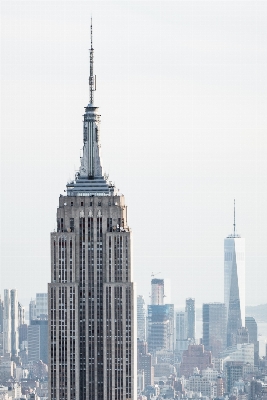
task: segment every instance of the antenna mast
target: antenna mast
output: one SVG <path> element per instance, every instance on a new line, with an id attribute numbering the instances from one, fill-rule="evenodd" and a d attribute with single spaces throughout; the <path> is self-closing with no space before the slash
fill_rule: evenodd
<path id="1" fill-rule="evenodd" d="M 235 217 L 235 198 L 234 200 L 234 225 L 233 223 L 234 229 L 234 238 L 236 236 L 235 232 L 236 228 Z"/>
<path id="2" fill-rule="evenodd" d="M 93 46 L 93 39 L 92 20 L 92 16 L 91 19 L 91 25 L 90 29 L 91 39 L 90 58 L 90 67 L 89 86 L 89 103 L 93 105 L 94 101 L 94 95 L 93 93 L 96 89 L 96 78 L 93 73 L 93 63 L 94 59 L 93 54 L 94 51 Z"/>

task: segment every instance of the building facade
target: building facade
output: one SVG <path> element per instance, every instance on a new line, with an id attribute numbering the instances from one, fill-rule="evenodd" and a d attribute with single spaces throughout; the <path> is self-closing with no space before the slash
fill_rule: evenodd
<path id="1" fill-rule="evenodd" d="M 203 324 L 203 344 L 206 350 L 210 350 L 213 357 L 218 357 L 219 353 L 225 349 L 227 345 L 226 318 L 226 309 L 225 304 L 221 303 L 207 303 L 203 305 L 203 318 L 202 316 Z"/>
<path id="2" fill-rule="evenodd" d="M 3 311 L 3 354 L 7 353 L 11 353 L 11 311 L 10 296 L 10 292 L 9 288 L 4 290 Z"/>
<path id="3" fill-rule="evenodd" d="M 187 298 L 189 299 L 186 299 L 186 305 L 185 310 L 187 314 L 187 338 L 191 340 L 191 341 L 193 344 L 195 340 L 196 324 L 195 304 L 195 299 L 191 298 Z"/>
<path id="4" fill-rule="evenodd" d="M 147 385 L 153 386 L 154 384 L 154 368 L 152 365 L 152 356 L 149 352 L 148 354 L 147 342 L 138 340 L 137 343 L 137 349 L 138 369 L 139 371 L 143 371 L 144 379 L 144 387 L 149 386 Z"/>
<path id="5" fill-rule="evenodd" d="M 203 369 L 207 369 L 208 367 L 212 368 L 213 366 L 212 361 L 211 352 L 205 350 L 203 345 L 189 345 L 188 350 L 184 351 L 183 354 L 182 361 L 180 367 L 180 375 L 182 376 L 183 375 L 187 378 L 192 375 L 193 375 L 195 368 L 199 368 L 198 369 L 201 373 Z"/>
<path id="6" fill-rule="evenodd" d="M 47 319 L 48 312 L 48 308 L 47 293 L 36 293 L 36 318 L 39 319 Z"/>
<path id="7" fill-rule="evenodd" d="M 91 40 L 89 85 L 90 93 L 89 103 L 85 108 L 83 127 L 83 153 L 80 170 L 76 175 L 75 180 L 67 184 L 67 194 L 59 197 L 59 206 L 57 210 L 57 232 L 51 233 L 51 280 L 48 297 L 49 321 L 49 388 L 51 400 L 67 399 L 65 400 L 123 400 L 136 398 L 136 329 L 134 284 L 132 280 L 131 245 L 131 231 L 127 223 L 127 209 L 124 196 L 117 193 L 114 185 L 103 176 L 100 155 L 100 118 L 99 109 L 94 104 L 93 46 Z"/>
<path id="8" fill-rule="evenodd" d="M 148 305 L 147 328 L 147 333 L 148 349 L 149 353 L 155 355 L 157 351 L 167 350 L 169 351 L 173 351 L 174 327 L 174 304 L 167 304 L 165 305 Z"/>
<path id="9" fill-rule="evenodd" d="M 43 363 L 48 364 L 48 320 L 32 320 L 30 325 L 28 327 L 28 362 L 34 362 L 43 361 Z"/>
<path id="10" fill-rule="evenodd" d="M 223 359 L 224 366 L 228 361 L 234 361 L 241 362 L 244 364 L 250 365 L 254 367 L 254 344 L 252 343 L 245 343 L 241 344 L 238 344 L 231 347 L 229 347 L 223 351 L 219 354 L 219 358 Z"/>
<path id="11" fill-rule="evenodd" d="M 146 314 L 145 301 L 143 296 L 142 295 L 138 295 L 137 298 L 137 338 L 139 338 L 139 340 L 144 341 L 146 340 Z"/>
<path id="12" fill-rule="evenodd" d="M 164 304 L 164 279 L 155 279 L 155 278 L 151 280 L 151 305 L 148 305 L 147 312 L 147 333 L 148 351 L 154 356 L 156 352 L 165 350 L 170 351 L 174 350 L 174 304 Z"/>
<path id="13" fill-rule="evenodd" d="M 190 343 L 187 338 L 188 336 L 188 329 L 187 325 L 188 319 L 187 312 L 177 311 L 175 314 L 175 341 L 176 345 L 175 347 L 177 352 L 180 352 L 188 349 L 188 346 Z"/>
<path id="14" fill-rule="evenodd" d="M 10 302 L 11 322 L 11 353 L 12 357 L 16 357 L 18 355 L 19 345 L 19 316 L 18 297 L 17 290 L 15 289 L 11 289 L 10 292 Z"/>
<path id="15" fill-rule="evenodd" d="M 151 304 L 154 305 L 163 305 L 164 303 L 164 280 L 162 279 L 157 279 L 155 278 L 151 280 Z"/>
<path id="16" fill-rule="evenodd" d="M 4 289 L 4 302 L 3 325 L 3 353 L 11 353 L 12 358 L 18 356 L 19 344 L 19 313 L 17 293 L 17 289 Z"/>
<path id="17" fill-rule="evenodd" d="M 234 222 L 234 233 L 228 236 L 224 241 L 224 301 L 227 311 L 227 345 L 230 346 L 236 344 L 236 337 L 238 329 L 239 329 L 245 326 L 245 239 L 236 234 L 235 227 L 235 219 Z"/>
<path id="18" fill-rule="evenodd" d="M 257 324 L 256 320 L 252 317 L 245 317 L 245 327 L 247 328 L 248 332 L 248 337 L 249 343 L 253 343 L 254 345 L 254 365 L 257 366 L 258 366 L 259 362 L 259 348 L 258 333 Z"/>

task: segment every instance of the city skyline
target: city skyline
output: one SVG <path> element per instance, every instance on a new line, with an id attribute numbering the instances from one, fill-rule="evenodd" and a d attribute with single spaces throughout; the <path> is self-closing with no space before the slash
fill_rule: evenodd
<path id="1" fill-rule="evenodd" d="M 240 3 L 182 2 L 156 4 L 129 2 L 125 5 L 113 2 L 105 5 L 76 3 L 28 3 L 12 2 L 3 4 L 2 19 L 4 28 L 2 40 L 2 126 L 3 136 L 2 197 L 1 294 L 7 288 L 16 288 L 25 307 L 36 292 L 46 292 L 50 268 L 49 233 L 54 227 L 56 203 L 59 187 L 63 194 L 66 176 L 72 179 L 79 165 L 81 111 L 88 95 L 84 83 L 88 76 L 88 58 L 84 49 L 89 47 L 90 14 L 94 17 L 98 80 L 96 96 L 103 115 L 102 121 L 104 170 L 127 196 L 131 226 L 134 232 L 134 263 L 138 294 L 143 294 L 148 304 L 151 272 L 162 273 L 156 277 L 172 281 L 172 304 L 183 304 L 185 298 L 194 297 L 198 306 L 205 302 L 223 301 L 223 240 L 232 226 L 232 202 L 236 199 L 237 229 L 246 240 L 246 305 L 265 304 L 264 283 L 267 278 L 266 222 L 267 177 L 266 146 L 267 36 L 266 20 L 267 8 L 265 4 Z M 14 252 L 14 225 L 20 233 Z M 206 293 L 200 287 L 208 282 L 214 282 Z M 144 196 L 152 199 L 149 205 L 142 206 Z M 155 233 L 148 237 L 146 225 Z M 42 213 L 38 207 L 42 198 Z M 17 185 L 14 197 L 14 181 Z"/>

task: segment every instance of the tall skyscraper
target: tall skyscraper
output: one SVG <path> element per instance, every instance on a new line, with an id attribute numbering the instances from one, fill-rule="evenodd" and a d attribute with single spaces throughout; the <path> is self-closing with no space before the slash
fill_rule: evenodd
<path id="1" fill-rule="evenodd" d="M 189 342 L 187 337 L 188 331 L 187 325 L 188 319 L 187 312 L 186 312 L 178 311 L 180 312 L 176 312 L 176 317 L 175 315 L 176 323 L 175 329 L 176 345 L 176 350 L 179 352 L 183 351 L 188 349 Z"/>
<path id="2" fill-rule="evenodd" d="M 10 290 L 5 288 L 4 293 L 4 298 L 3 305 L 4 309 L 3 318 L 3 353 L 11 353 L 11 315 L 10 294 Z"/>
<path id="3" fill-rule="evenodd" d="M 132 279 L 131 248 L 131 232 L 127 222 L 127 209 L 123 195 L 117 193 L 114 185 L 103 176 L 100 155 L 100 116 L 98 108 L 94 104 L 95 79 L 93 69 L 92 26 L 91 29 L 90 69 L 89 84 L 90 103 L 85 107 L 83 126 L 83 152 L 80 169 L 73 181 L 67 184 L 67 195 L 60 195 L 57 213 L 57 232 L 51 233 L 51 282 L 49 286 L 49 382 L 50 400 L 64 399 L 69 400 L 115 400 L 136 399 L 136 334 L 134 285 Z"/>
<path id="4" fill-rule="evenodd" d="M 187 336 L 189 340 L 190 338 L 193 343 L 195 340 L 195 330 L 196 330 L 195 326 L 196 322 L 195 307 L 195 299 L 191 298 L 187 298 L 189 299 L 186 299 L 186 305 L 185 310 L 187 314 L 188 321 L 187 322 L 187 327 L 188 331 Z"/>
<path id="5" fill-rule="evenodd" d="M 1 299 L 1 295 L 0 297 L 0 333 L 4 332 L 3 331 L 3 322 L 4 312 L 4 308 L 3 301 Z"/>
<path id="6" fill-rule="evenodd" d="M 154 354 L 158 351 L 165 350 L 170 351 L 174 350 L 174 304 L 164 304 L 164 279 L 152 279 L 151 282 L 151 305 L 148 305 L 147 326 L 147 335 L 148 349 L 149 353 Z"/>
<path id="7" fill-rule="evenodd" d="M 225 304 L 221 303 L 208 303 L 203 305 L 203 344 L 206 350 L 210 350 L 213 357 L 218 357 L 219 353 L 226 348 L 227 343 L 226 322 L 226 309 Z"/>
<path id="8" fill-rule="evenodd" d="M 18 298 L 17 291 L 16 289 L 12 289 L 11 291 L 10 289 L 10 303 L 11 323 L 11 353 L 12 357 L 16 357 L 18 355 L 19 345 L 19 317 Z"/>
<path id="9" fill-rule="evenodd" d="M 227 310 L 227 345 L 232 347 L 236 342 L 236 336 L 239 329 L 245 326 L 245 239 L 240 237 L 236 232 L 235 215 L 235 204 L 234 206 L 234 229 L 233 234 L 229 235 L 224 241 L 224 300 Z"/>
<path id="10" fill-rule="evenodd" d="M 28 327 L 28 361 L 37 362 L 41 360 L 46 364 L 48 363 L 48 321 L 44 319 L 37 319 L 31 321 Z"/>
<path id="11" fill-rule="evenodd" d="M 146 314 L 145 301 L 143 296 L 139 295 L 137 297 L 137 339 L 138 337 L 140 341 L 145 341 L 146 339 Z"/>
<path id="12" fill-rule="evenodd" d="M 15 289 L 10 290 L 5 288 L 4 293 L 4 300 L 3 329 L 3 353 L 11 353 L 11 357 L 16 357 L 18 353 L 19 347 L 18 328 L 19 330 L 19 315 L 17 294 L 17 290 Z"/>

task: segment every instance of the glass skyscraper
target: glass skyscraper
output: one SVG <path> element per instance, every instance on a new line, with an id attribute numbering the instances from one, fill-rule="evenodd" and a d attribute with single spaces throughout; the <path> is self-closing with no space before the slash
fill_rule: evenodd
<path id="1" fill-rule="evenodd" d="M 245 326 L 245 239 L 243 238 L 235 232 L 235 220 L 234 223 L 234 233 L 225 238 L 224 243 L 224 301 L 227 311 L 227 345 L 230 346 L 235 344 L 238 329 Z"/>
<path id="2" fill-rule="evenodd" d="M 225 304 L 221 303 L 207 303 L 203 305 L 203 343 L 206 350 L 211 350 L 213 357 L 218 357 L 219 353 L 224 350 L 227 344 L 226 323 L 226 309 Z"/>

